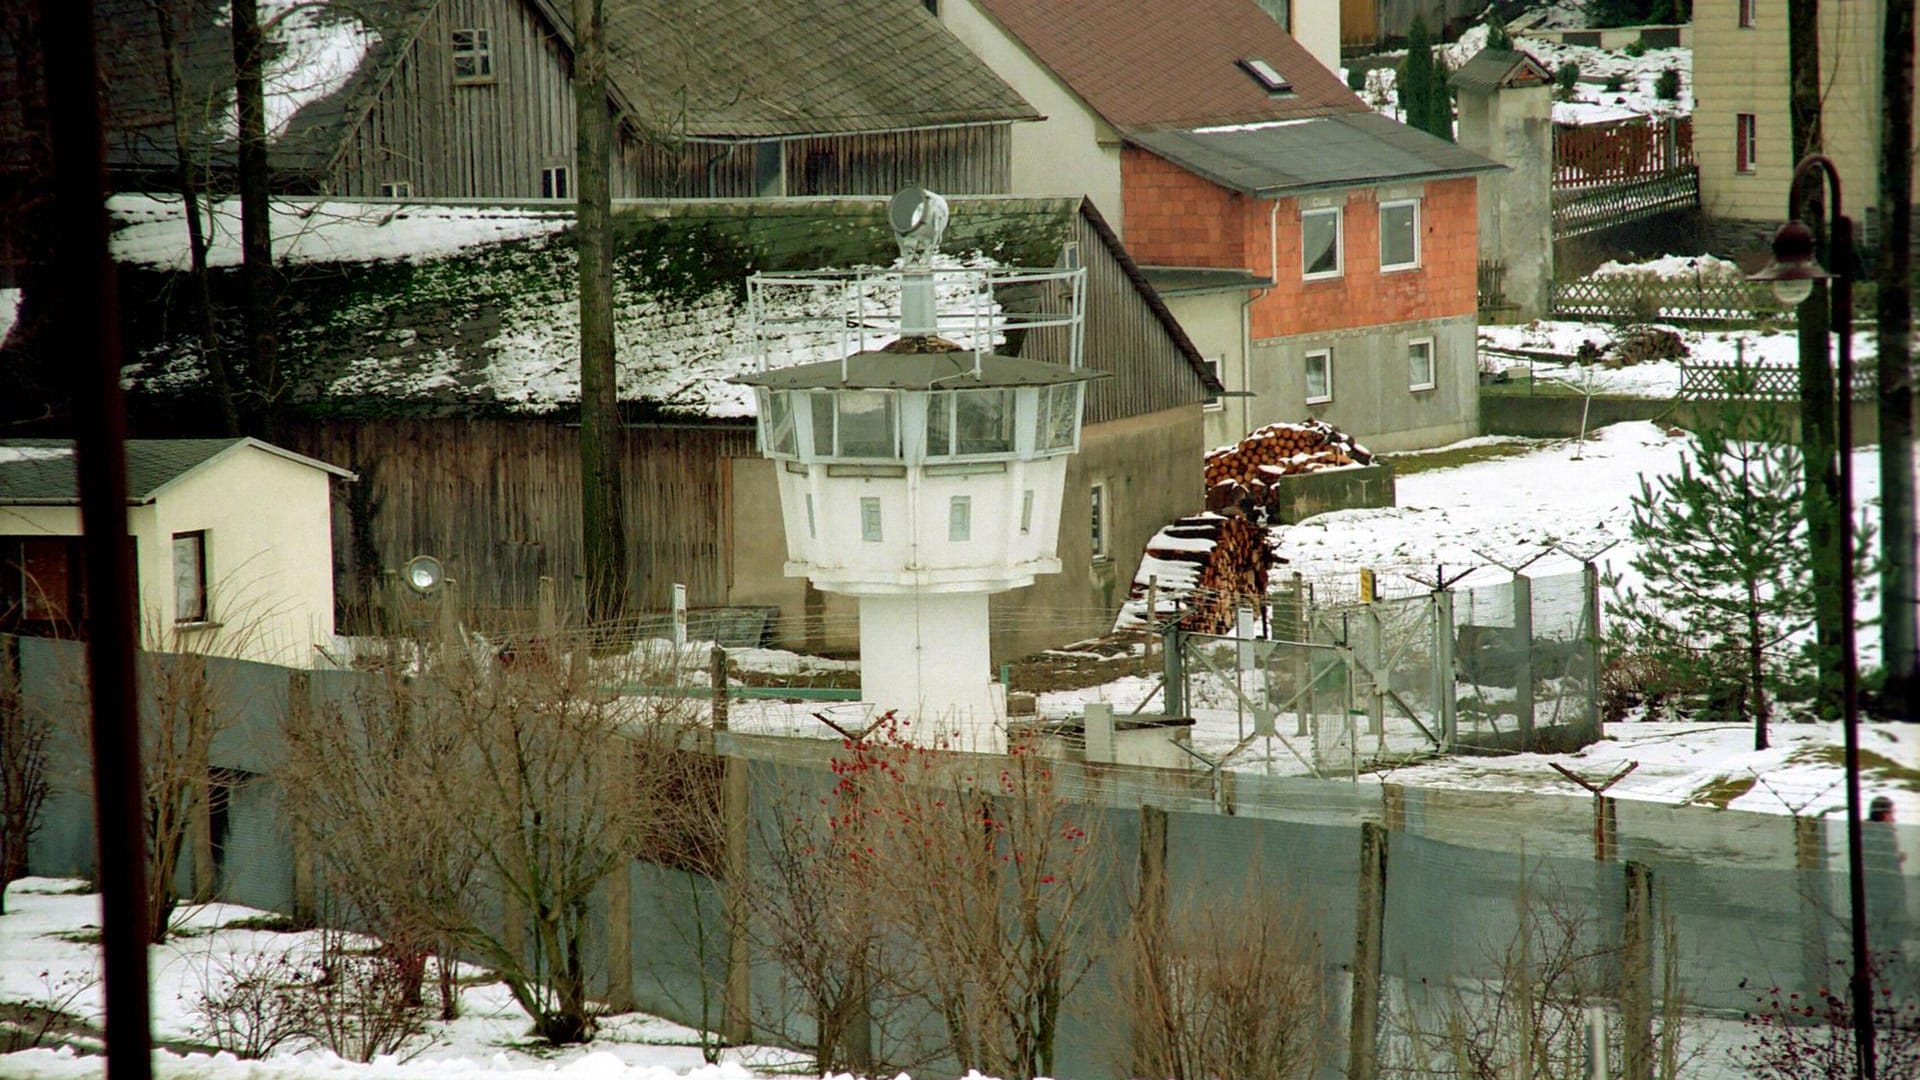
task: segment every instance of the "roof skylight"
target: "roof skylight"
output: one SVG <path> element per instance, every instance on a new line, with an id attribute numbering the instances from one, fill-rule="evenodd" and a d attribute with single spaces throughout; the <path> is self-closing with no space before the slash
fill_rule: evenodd
<path id="1" fill-rule="evenodd" d="M 1278 95 L 1292 93 L 1291 83 L 1274 67 L 1266 60 L 1259 58 L 1244 58 L 1237 61 L 1237 65 L 1246 72 L 1270 94 Z"/>

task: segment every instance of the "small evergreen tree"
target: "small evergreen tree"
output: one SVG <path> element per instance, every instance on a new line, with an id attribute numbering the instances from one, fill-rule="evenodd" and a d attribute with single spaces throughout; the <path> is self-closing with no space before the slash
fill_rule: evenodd
<path id="1" fill-rule="evenodd" d="M 1569 61 L 1560 65 L 1555 71 L 1556 93 L 1560 100 L 1572 100 L 1575 88 L 1581 73 L 1580 66 L 1575 62 Z"/>
<path id="2" fill-rule="evenodd" d="M 1515 47 L 1512 38 L 1504 23 L 1497 18 L 1490 18 L 1487 23 L 1488 33 L 1485 48 L 1495 50 L 1511 50 Z"/>
<path id="3" fill-rule="evenodd" d="M 1434 55 L 1432 38 L 1423 18 L 1416 15 L 1409 29 L 1407 55 L 1399 70 L 1397 80 L 1404 120 L 1408 125 L 1451 141 L 1453 136 L 1451 95 L 1446 84 L 1447 72 Z"/>
<path id="4" fill-rule="evenodd" d="M 1657 97 L 1662 100 L 1672 101 L 1678 99 L 1681 87 L 1679 72 L 1671 67 L 1662 70 L 1656 78 L 1655 89 Z"/>
<path id="5" fill-rule="evenodd" d="M 1800 454 L 1770 410 L 1737 400 L 1729 403 L 1699 432 L 1678 473 L 1641 486 L 1634 500 L 1630 534 L 1641 548 L 1629 563 L 1642 582 L 1638 588 L 1618 589 L 1608 608 L 1626 646 L 1672 677 L 1674 689 L 1730 719 L 1752 720 L 1757 750 L 1768 746 L 1767 728 L 1777 702 L 1805 683 L 1809 658 L 1795 641 L 1812 623 L 1812 581 L 1801 493 Z"/>

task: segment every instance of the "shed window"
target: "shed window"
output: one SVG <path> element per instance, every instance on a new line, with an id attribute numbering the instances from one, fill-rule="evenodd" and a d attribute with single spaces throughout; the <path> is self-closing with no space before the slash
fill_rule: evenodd
<path id="1" fill-rule="evenodd" d="M 1420 226 L 1420 204 L 1418 199 L 1380 203 L 1380 248 L 1381 268 L 1386 271 L 1416 268 L 1420 262 L 1419 230 Z"/>
<path id="2" fill-rule="evenodd" d="M 1341 247 L 1341 224 L 1342 214 L 1339 208 L 1303 210 L 1301 230 L 1303 259 L 1303 276 L 1309 279 L 1339 276 L 1342 268 Z"/>
<path id="3" fill-rule="evenodd" d="M 1109 554 L 1109 516 L 1110 510 L 1107 485 L 1103 483 L 1094 483 L 1090 489 L 1090 537 L 1092 557 L 1097 560 L 1107 558 Z"/>
<path id="4" fill-rule="evenodd" d="M 181 623 L 208 622 L 208 607 L 206 561 L 206 533 L 202 531 L 175 533 L 172 540 L 174 594 L 175 592 L 175 621 Z"/>
<path id="5" fill-rule="evenodd" d="M 543 168 L 541 176 L 541 197 L 548 199 L 567 199 L 574 196 L 571 190 L 569 169 L 565 165 Z"/>
<path id="6" fill-rule="evenodd" d="M 388 181 L 380 184 L 380 197 L 402 199 L 411 198 L 412 193 L 410 182 L 406 181 Z"/>
<path id="7" fill-rule="evenodd" d="M 1308 351 L 1305 355 L 1305 377 L 1306 385 L 1305 402 L 1310 405 L 1330 402 L 1332 398 L 1331 349 Z"/>
<path id="8" fill-rule="evenodd" d="M 452 31 L 453 70 L 455 83 L 490 83 L 494 78 L 491 56 L 490 30 L 486 28 L 460 28 Z"/>
<path id="9" fill-rule="evenodd" d="M 1224 356 L 1210 356 L 1203 359 L 1215 378 L 1223 384 Z M 1210 394 L 1203 403 L 1203 411 L 1220 411 L 1224 409 L 1224 397 L 1218 394 Z"/>

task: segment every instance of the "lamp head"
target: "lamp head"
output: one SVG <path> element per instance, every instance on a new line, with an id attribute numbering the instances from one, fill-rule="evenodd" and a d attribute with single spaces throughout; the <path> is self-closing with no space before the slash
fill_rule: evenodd
<path id="1" fill-rule="evenodd" d="M 429 555 L 418 555 L 409 560 L 405 567 L 404 576 L 405 583 L 420 596 L 429 596 L 438 591 L 444 581 L 444 567 L 438 559 Z"/>
<path id="2" fill-rule="evenodd" d="M 1794 220 L 1788 222 L 1777 231 L 1772 244 L 1772 258 L 1766 267 L 1749 277 L 1748 281 L 1761 281 L 1769 283 L 1776 298 L 1784 307 L 1796 307 L 1811 295 L 1814 282 L 1831 278 L 1832 274 L 1819 264 L 1815 256 L 1815 245 L 1811 230 L 1802 222 Z"/>

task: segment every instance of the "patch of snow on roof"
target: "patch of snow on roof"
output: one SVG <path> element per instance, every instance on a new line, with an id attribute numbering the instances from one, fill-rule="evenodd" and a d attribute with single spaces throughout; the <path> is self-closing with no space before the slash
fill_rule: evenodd
<path id="1" fill-rule="evenodd" d="M 553 234 L 571 226 L 572 211 L 492 206 L 423 205 L 335 200 L 321 201 L 275 199 L 271 205 L 271 223 L 276 259 L 287 262 L 308 263 L 401 260 L 422 262 L 483 244 Z M 115 195 L 109 201 L 109 211 L 117 227 L 112 236 L 112 254 L 116 261 L 180 270 L 190 265 L 185 217 L 179 200 L 148 195 Z M 210 266 L 235 266 L 241 263 L 239 199 L 231 198 L 212 203 L 208 258 Z"/>
<path id="2" fill-rule="evenodd" d="M 71 457 L 74 451 L 69 447 L 37 447 L 0 445 L 0 464 L 5 464 L 38 460 L 50 460 Z"/>
<path id="3" fill-rule="evenodd" d="M 1249 132 L 1307 124 L 1325 119 L 1321 117 L 1310 117 L 1235 124 L 1210 126 L 1192 129 L 1192 134 L 1215 134 Z"/>
<path id="4" fill-rule="evenodd" d="M 17 319 L 22 296 L 22 290 L 15 288 L 0 289 L 0 347 L 4 345 Z"/>
<path id="5" fill-rule="evenodd" d="M 310 0 L 262 0 L 257 13 L 268 48 L 262 76 L 266 131 L 271 139 L 282 135 L 302 108 L 333 95 L 344 87 L 381 35 L 352 16 L 346 5 L 316 5 Z M 219 130 L 229 138 L 238 137 L 236 105 L 230 89 L 220 107 Z M 230 7 L 219 17 L 219 25 L 231 26 Z"/>

